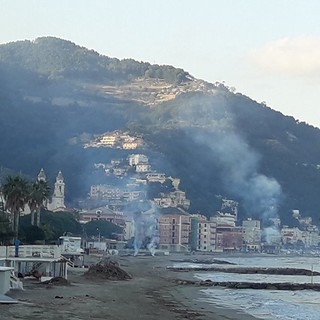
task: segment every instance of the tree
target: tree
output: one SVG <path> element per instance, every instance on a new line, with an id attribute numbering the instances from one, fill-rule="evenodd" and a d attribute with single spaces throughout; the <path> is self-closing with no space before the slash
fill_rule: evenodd
<path id="1" fill-rule="evenodd" d="M 120 226 L 114 224 L 108 221 L 99 220 L 95 220 L 87 223 L 83 226 L 85 233 L 89 236 L 97 236 L 99 233 L 101 237 L 109 238 L 113 238 L 115 233 L 116 234 L 122 234 L 123 230 Z"/>
<path id="2" fill-rule="evenodd" d="M 29 185 L 27 181 L 20 176 L 8 176 L 6 179 L 2 189 L 2 191 L 5 201 L 5 210 L 9 211 L 11 215 L 10 220 L 15 239 L 18 239 L 19 219 L 20 213 L 24 208 L 28 201 L 29 193 Z"/>
<path id="3" fill-rule="evenodd" d="M 0 244 L 4 244 L 7 241 L 13 238 L 13 233 L 10 229 L 10 223 L 6 213 L 4 210 L 4 207 L 2 202 L 0 202 Z"/>
<path id="4" fill-rule="evenodd" d="M 41 210 L 44 206 L 45 201 L 47 200 L 50 193 L 50 189 L 47 182 L 43 180 L 39 180 L 32 184 L 30 191 L 28 202 L 29 207 L 31 212 L 31 224 L 34 225 L 34 221 L 35 213 L 36 213 L 36 224 L 39 228 L 40 222 L 40 216 Z"/>
<path id="5" fill-rule="evenodd" d="M 34 244 L 40 241 L 42 241 L 44 242 L 46 236 L 45 231 L 37 226 L 31 225 L 30 225 L 26 227 L 20 226 L 20 239 L 24 242 L 28 244 Z"/>

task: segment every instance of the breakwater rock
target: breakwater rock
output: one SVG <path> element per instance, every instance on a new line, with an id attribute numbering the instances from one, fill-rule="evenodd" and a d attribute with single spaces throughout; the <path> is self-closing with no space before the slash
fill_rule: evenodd
<path id="1" fill-rule="evenodd" d="M 286 290 L 290 291 L 305 290 L 309 290 L 320 291 L 320 283 L 313 284 L 315 283 L 270 283 L 248 282 L 235 282 L 231 281 L 221 282 L 217 282 L 209 280 L 202 281 L 182 280 L 174 280 L 179 285 L 193 285 L 205 287 L 211 287 L 216 286 L 229 288 L 234 289 L 253 289 L 276 290 Z"/>
<path id="2" fill-rule="evenodd" d="M 225 260 L 217 259 L 171 259 L 170 261 L 182 263 L 188 263 L 205 264 L 221 264 L 232 265 L 236 265 L 236 263 L 233 263 Z"/>
<path id="3" fill-rule="evenodd" d="M 289 268 L 267 267 L 226 267 L 228 268 L 220 267 L 196 267 L 192 268 L 174 267 L 169 266 L 167 269 L 178 272 L 181 271 L 199 271 L 222 272 L 227 273 L 250 274 L 261 274 L 284 275 L 294 275 L 315 276 L 319 276 L 320 272 L 310 270 L 306 269 L 294 268 Z"/>

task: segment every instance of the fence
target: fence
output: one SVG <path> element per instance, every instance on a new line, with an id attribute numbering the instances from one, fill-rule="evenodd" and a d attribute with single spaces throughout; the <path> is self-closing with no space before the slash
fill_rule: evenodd
<path id="1" fill-rule="evenodd" d="M 23 258 L 30 257 L 51 258 L 59 258 L 61 255 L 61 247 L 56 245 L 21 245 L 23 246 L 19 246 L 19 257 Z M 0 246 L 0 258 L 4 258 L 15 257 L 15 247 L 13 246 Z"/>

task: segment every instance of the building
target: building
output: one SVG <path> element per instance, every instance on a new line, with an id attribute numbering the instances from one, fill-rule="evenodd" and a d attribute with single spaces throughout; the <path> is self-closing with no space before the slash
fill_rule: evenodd
<path id="1" fill-rule="evenodd" d="M 190 200 L 186 198 L 186 193 L 180 190 L 176 190 L 172 192 L 169 195 L 172 200 L 172 206 L 178 207 L 176 206 L 178 206 L 182 207 L 187 210 L 190 206 Z"/>
<path id="2" fill-rule="evenodd" d="M 283 226 L 283 227 L 281 230 L 281 241 L 284 245 L 288 246 L 294 246 L 296 245 L 298 241 L 303 241 L 303 232 L 296 227 L 292 228 L 290 228 L 287 226 Z"/>
<path id="3" fill-rule="evenodd" d="M 217 226 L 222 225 L 226 225 L 231 227 L 235 227 L 236 221 L 236 216 L 233 214 L 227 213 L 217 212 L 216 216 L 210 217 L 210 221 L 215 222 Z"/>
<path id="4" fill-rule="evenodd" d="M 63 210 L 66 208 L 64 200 L 65 200 L 65 185 L 63 176 L 60 170 L 57 176 L 56 181 L 54 187 L 53 196 L 52 194 L 51 200 L 47 205 L 48 210 L 53 211 L 58 211 Z"/>
<path id="5" fill-rule="evenodd" d="M 189 250 L 189 240 L 191 228 L 191 217 L 188 213 L 181 209 L 177 208 L 161 208 L 159 210 L 160 214 L 158 218 L 159 244 L 159 246 L 161 249 L 173 251 L 185 251 Z"/>
<path id="6" fill-rule="evenodd" d="M 150 171 L 151 169 L 151 165 L 147 163 L 139 163 L 135 165 L 135 169 L 137 173 L 145 173 Z"/>
<path id="7" fill-rule="evenodd" d="M 216 250 L 219 251 L 239 251 L 242 249 L 243 245 L 243 228 L 241 227 L 234 227 L 226 225 L 225 226 L 221 225 L 217 225 L 216 230 Z"/>
<path id="8" fill-rule="evenodd" d="M 117 134 L 105 134 L 107 135 L 103 135 L 100 140 L 99 143 L 101 145 L 109 147 L 113 147 L 116 143 L 118 136 L 117 138 Z"/>
<path id="9" fill-rule="evenodd" d="M 147 156 L 143 154 L 132 154 L 128 156 L 128 162 L 130 166 L 135 166 L 139 164 L 148 164 L 149 162 L 149 160 Z"/>
<path id="10" fill-rule="evenodd" d="M 104 200 L 117 201 L 115 200 L 122 201 L 130 202 L 134 201 L 143 200 L 146 198 L 146 193 L 145 191 L 128 188 L 124 189 L 117 187 L 109 185 L 94 185 L 96 186 L 91 186 L 90 191 L 90 198 L 94 200 Z"/>
<path id="11" fill-rule="evenodd" d="M 63 176 L 61 171 L 59 171 L 55 181 L 53 193 L 50 200 L 45 202 L 44 204 L 47 208 L 48 210 L 53 211 L 61 211 L 65 209 L 66 208 L 65 203 L 65 185 Z M 42 167 L 37 177 L 38 182 L 39 181 L 46 181 L 46 175 L 43 168 Z M 27 210 L 24 211 L 27 212 Z"/>
<path id="12" fill-rule="evenodd" d="M 166 179 L 165 174 L 163 173 L 156 173 L 152 172 L 154 173 L 148 173 L 146 174 L 146 178 L 148 182 L 157 182 L 164 183 Z"/>
<path id="13" fill-rule="evenodd" d="M 128 150 L 133 150 L 137 148 L 138 147 L 138 143 L 136 142 L 124 142 L 122 146 L 123 149 Z"/>
<path id="14" fill-rule="evenodd" d="M 92 221 L 98 220 L 103 221 L 107 221 L 122 227 L 126 226 L 125 225 L 125 218 L 122 214 L 118 212 L 114 212 L 114 211 L 106 207 L 101 207 L 94 209 L 80 212 L 80 223 L 86 223 Z"/>
<path id="15" fill-rule="evenodd" d="M 260 221 L 249 218 L 249 219 L 243 221 L 242 223 L 243 231 L 243 235 L 244 249 L 247 251 L 260 251 L 261 247 L 261 237 L 262 231 L 260 227 Z"/>
<path id="16" fill-rule="evenodd" d="M 200 251 L 215 251 L 216 247 L 215 242 L 216 244 L 216 222 L 212 221 L 209 221 L 206 217 L 202 216 L 200 217 L 198 224 L 198 239 L 197 250 Z"/>

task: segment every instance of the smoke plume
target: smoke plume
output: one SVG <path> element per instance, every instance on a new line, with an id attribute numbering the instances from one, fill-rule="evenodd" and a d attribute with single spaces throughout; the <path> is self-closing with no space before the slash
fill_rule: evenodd
<path id="1" fill-rule="evenodd" d="M 233 133 L 228 133 L 224 132 L 219 134 L 207 135 L 196 135 L 196 141 L 207 146 L 214 159 L 219 163 L 223 176 L 222 180 L 227 190 L 235 196 L 239 198 L 248 213 L 261 219 L 266 222 L 270 218 L 277 217 L 278 208 L 282 193 L 280 184 L 272 177 L 268 177 L 259 172 L 259 163 L 260 157 L 240 136 Z"/>
<path id="2" fill-rule="evenodd" d="M 134 255 L 136 256 L 146 240 L 148 241 L 147 246 L 148 250 L 150 251 L 151 255 L 155 255 L 156 248 L 159 241 L 157 235 L 157 212 L 153 206 L 148 210 L 143 212 L 141 211 L 135 213 L 133 217 L 134 223 Z"/>

